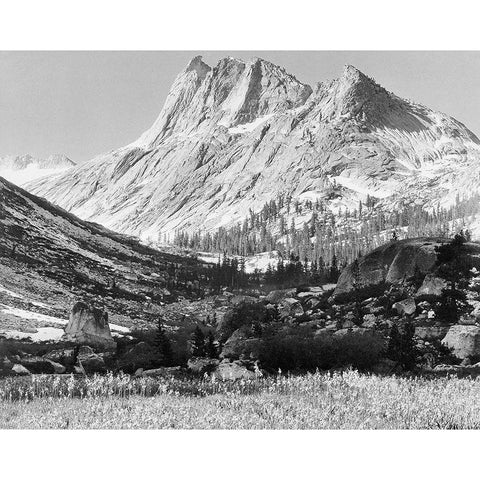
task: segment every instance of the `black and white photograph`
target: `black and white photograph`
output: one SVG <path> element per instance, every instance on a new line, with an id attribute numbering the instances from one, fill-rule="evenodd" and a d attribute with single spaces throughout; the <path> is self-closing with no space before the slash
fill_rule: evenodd
<path id="1" fill-rule="evenodd" d="M 384 48 L 379 38 L 377 48 L 296 48 L 241 48 L 222 47 L 202 48 L 201 39 L 186 49 L 153 45 L 140 48 L 69 47 L 56 38 L 57 48 L 11 48 L 0 43 L 0 430 L 13 431 L 50 430 L 192 431 L 479 430 L 480 424 L 480 50 Z M 231 465 L 250 455 L 262 455 L 236 446 Z M 204 459 L 215 458 L 215 443 Z"/>

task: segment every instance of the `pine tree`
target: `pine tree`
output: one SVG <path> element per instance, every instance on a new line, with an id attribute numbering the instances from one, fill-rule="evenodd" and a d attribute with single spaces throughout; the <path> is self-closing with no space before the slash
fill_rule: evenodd
<path id="1" fill-rule="evenodd" d="M 363 322 L 363 314 L 361 302 L 361 295 L 362 279 L 358 259 L 355 259 L 352 266 L 353 285 L 354 293 L 354 302 L 355 300 L 354 313 L 355 318 L 354 322 L 358 325 L 361 325 Z"/>
<path id="2" fill-rule="evenodd" d="M 167 366 L 171 365 L 173 356 L 172 348 L 170 340 L 166 334 L 163 324 L 161 319 L 159 319 L 157 325 L 157 329 L 155 337 L 154 343 L 158 351 L 158 357 L 160 365 Z"/>
<path id="3" fill-rule="evenodd" d="M 451 322 L 457 322 L 462 314 L 468 312 L 469 306 L 464 289 L 468 284 L 468 281 L 472 274 L 471 269 L 471 261 L 465 249 L 466 240 L 461 231 L 461 234 L 457 234 L 451 242 L 436 248 L 438 269 L 438 275 L 445 280 L 447 286 L 442 291 L 441 303 L 440 308 L 437 313 L 438 317 Z"/>
<path id="4" fill-rule="evenodd" d="M 208 335 L 205 350 L 206 348 L 206 356 L 214 359 L 218 358 L 218 353 L 217 348 L 214 337 L 214 336 L 211 330 Z"/>
<path id="5" fill-rule="evenodd" d="M 415 327 L 411 322 L 407 322 L 405 325 L 402 333 L 400 333 L 396 324 L 391 327 L 386 357 L 398 363 L 405 370 L 411 370 L 415 368 L 418 355 L 418 351 L 416 345 L 414 337 L 415 331 Z"/>
<path id="6" fill-rule="evenodd" d="M 205 348 L 205 336 L 203 332 L 198 325 L 197 325 L 192 335 L 191 344 L 191 352 L 193 357 L 204 357 L 206 353 Z"/>

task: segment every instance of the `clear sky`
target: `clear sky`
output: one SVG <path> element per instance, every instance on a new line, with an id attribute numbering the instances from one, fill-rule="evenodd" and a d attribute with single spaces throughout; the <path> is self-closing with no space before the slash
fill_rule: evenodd
<path id="1" fill-rule="evenodd" d="M 53 153 L 64 153 L 76 162 L 83 162 L 98 154 L 120 147 L 134 140 L 151 125 L 159 113 L 169 89 L 175 77 L 194 55 L 203 55 L 205 62 L 212 66 L 222 57 L 230 55 L 246 60 L 254 56 L 259 56 L 282 66 L 300 80 L 311 85 L 319 81 L 329 80 L 339 76 L 344 64 L 352 64 L 392 92 L 449 114 L 462 122 L 476 134 L 480 136 L 480 52 L 426 52 L 268 51 L 264 52 L 250 51 L 201 52 L 168 51 L 164 52 L 0 52 L 0 156 L 27 153 L 38 156 L 47 156 Z"/>

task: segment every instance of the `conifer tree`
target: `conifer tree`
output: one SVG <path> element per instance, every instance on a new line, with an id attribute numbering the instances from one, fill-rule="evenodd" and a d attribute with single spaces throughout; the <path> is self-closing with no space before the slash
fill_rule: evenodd
<path id="1" fill-rule="evenodd" d="M 168 366 L 172 364 L 173 355 L 172 348 L 170 340 L 166 334 L 163 324 L 162 319 L 158 319 L 157 328 L 154 343 L 158 351 L 159 363 L 164 366 Z"/>
<path id="2" fill-rule="evenodd" d="M 206 348 L 206 356 L 214 359 L 218 358 L 218 353 L 217 348 L 214 337 L 214 336 L 211 330 L 208 335 L 205 350 Z"/>
<path id="3" fill-rule="evenodd" d="M 191 350 L 192 356 L 197 357 L 204 357 L 206 353 L 205 344 L 205 336 L 203 332 L 198 325 L 197 325 L 192 335 L 191 344 Z"/>

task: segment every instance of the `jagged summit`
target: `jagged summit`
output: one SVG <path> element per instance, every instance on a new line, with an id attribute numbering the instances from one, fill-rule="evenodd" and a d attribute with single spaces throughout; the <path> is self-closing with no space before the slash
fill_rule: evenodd
<path id="1" fill-rule="evenodd" d="M 156 240 L 159 234 L 173 235 L 176 230 L 208 231 L 243 220 L 250 210 L 258 211 L 280 193 L 299 199 L 320 200 L 333 212 L 357 208 L 359 200 L 369 196 L 384 200 L 420 201 L 427 205 L 451 202 L 459 191 L 474 192 L 480 187 L 480 147 L 478 139 L 462 124 L 449 116 L 400 98 L 391 93 L 353 66 L 347 65 L 337 79 L 316 85 L 314 90 L 277 65 L 259 58 L 245 61 L 231 57 L 221 58 L 214 67 L 209 67 L 199 56 L 192 59 L 175 80 L 157 120 L 136 142 L 77 167 L 55 178 L 36 181 L 28 186 L 32 192 L 43 196 L 80 216 L 103 224 L 115 230 Z M 298 219 L 297 227 L 308 219 Z"/>

